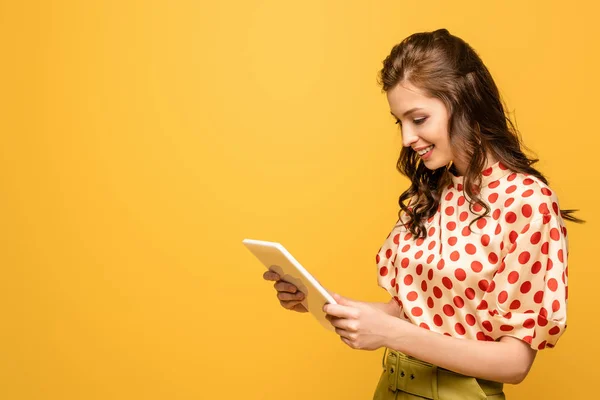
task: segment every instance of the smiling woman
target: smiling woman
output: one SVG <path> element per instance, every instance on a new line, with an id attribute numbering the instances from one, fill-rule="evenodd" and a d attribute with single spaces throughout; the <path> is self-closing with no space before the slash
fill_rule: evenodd
<path id="1" fill-rule="evenodd" d="M 538 350 L 554 347 L 566 328 L 568 241 L 564 220 L 582 222 L 568 210 L 561 210 L 556 194 L 549 188 L 545 177 L 532 166 L 537 160 L 526 157 L 517 131 L 509 119 L 495 83 L 479 56 L 465 41 L 442 30 L 413 34 L 394 47 L 384 61 L 379 77 L 393 116 L 401 129 L 403 146 L 397 165 L 398 170 L 410 179 L 411 185 L 399 198 L 398 220 L 376 255 L 378 284 L 390 294 L 391 302 L 381 304 L 356 301 L 334 294 L 337 304 L 327 304 L 324 309 L 342 341 L 352 348 L 370 350 L 385 348 L 382 374 L 374 396 L 376 400 L 404 398 L 451 399 L 504 399 L 503 383 L 519 384 L 528 374 Z M 275 280 L 279 299 L 285 308 L 304 311 L 298 306 L 304 295 L 268 272 L 264 279 Z"/>

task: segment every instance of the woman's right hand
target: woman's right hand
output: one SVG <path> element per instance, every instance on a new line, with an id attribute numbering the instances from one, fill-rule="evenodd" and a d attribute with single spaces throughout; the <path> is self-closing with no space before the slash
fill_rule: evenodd
<path id="1" fill-rule="evenodd" d="M 263 274 L 263 278 L 268 281 L 275 281 L 274 286 L 277 292 L 277 297 L 282 307 L 286 309 L 301 312 L 307 312 L 308 310 L 301 303 L 305 297 L 304 293 L 300 292 L 296 286 L 288 282 L 281 280 L 281 277 L 275 272 L 271 271 L 267 271 Z"/>

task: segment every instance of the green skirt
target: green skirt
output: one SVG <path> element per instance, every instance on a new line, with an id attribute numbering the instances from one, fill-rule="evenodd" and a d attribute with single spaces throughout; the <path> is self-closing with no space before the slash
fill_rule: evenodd
<path id="1" fill-rule="evenodd" d="M 458 374 L 422 361 L 393 350 L 386 349 L 383 358 L 383 371 L 373 398 L 375 400 L 425 399 L 440 400 L 456 400 L 485 399 L 504 400 L 503 384 Z"/>

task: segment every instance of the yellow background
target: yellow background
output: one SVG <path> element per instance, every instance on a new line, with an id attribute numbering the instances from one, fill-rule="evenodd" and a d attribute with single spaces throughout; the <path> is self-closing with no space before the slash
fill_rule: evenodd
<path id="1" fill-rule="evenodd" d="M 548 177 L 564 208 L 578 208 L 587 225 L 568 224 L 570 239 L 570 281 L 569 328 L 556 349 L 541 351 L 528 378 L 519 386 L 505 388 L 510 399 L 584 399 L 597 380 L 594 363 L 599 357 L 597 229 L 598 161 L 599 26 L 593 2 L 366 1 L 65 1 L 3 2 L 0 6 L 1 79 L 0 212 L 0 399 L 370 399 L 380 372 L 381 352 L 352 351 L 308 316 L 281 310 L 271 285 L 261 280 L 263 268 L 241 244 L 243 237 L 280 241 L 327 286 L 353 299 L 387 301 L 386 293 L 377 287 L 374 256 L 395 220 L 398 196 L 408 184 L 394 169 L 401 140 L 375 76 L 392 46 L 413 32 L 445 27 L 473 45 L 492 71 L 527 143 L 542 160 L 538 166 Z"/>

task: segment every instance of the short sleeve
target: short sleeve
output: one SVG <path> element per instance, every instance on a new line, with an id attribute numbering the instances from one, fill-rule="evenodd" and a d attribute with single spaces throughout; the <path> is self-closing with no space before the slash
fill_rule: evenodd
<path id="1" fill-rule="evenodd" d="M 567 285 L 567 245 L 566 231 L 559 216 L 549 212 L 538 216 L 525 226 L 517 236 L 511 239 L 511 244 L 478 307 L 482 330 L 486 338 L 496 340 L 503 336 L 513 336 L 526 342 L 534 349 L 539 350 L 554 346 L 566 328 L 568 290 Z"/>

